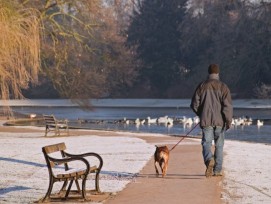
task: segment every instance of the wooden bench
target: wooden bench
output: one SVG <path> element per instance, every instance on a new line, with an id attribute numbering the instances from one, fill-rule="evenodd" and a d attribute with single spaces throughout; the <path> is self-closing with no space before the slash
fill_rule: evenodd
<path id="1" fill-rule="evenodd" d="M 61 129 L 65 130 L 67 136 L 68 134 L 69 136 L 69 130 L 68 121 L 66 120 L 57 120 L 54 115 L 43 115 L 43 116 L 45 123 L 45 136 L 47 136 L 48 132 L 53 131 L 54 131 L 55 135 L 56 136 L 60 136 L 60 131 Z"/>
<path id="2" fill-rule="evenodd" d="M 86 199 L 86 181 L 89 174 L 94 173 L 95 175 L 95 189 L 92 190 L 92 192 L 101 193 L 99 186 L 99 176 L 101 169 L 103 165 L 103 159 L 99 154 L 91 152 L 82 154 L 71 154 L 66 152 L 66 147 L 65 143 L 60 143 L 56 144 L 50 145 L 41 148 L 44 155 L 47 165 L 49 173 L 49 186 L 47 192 L 45 196 L 40 202 L 49 202 L 55 199 L 67 199 L 71 190 L 74 181 L 78 190 L 72 191 L 84 201 L 88 199 Z M 55 182 L 63 182 L 62 188 L 60 190 L 55 196 L 51 196 L 52 189 Z M 98 165 L 90 166 L 89 159 L 92 159 L 93 163 L 95 162 Z M 71 168 L 70 164 L 73 162 L 76 162 L 76 168 Z M 79 180 L 83 181 L 80 189 Z M 67 190 L 66 189 L 68 182 L 69 184 Z M 89 157 L 87 161 L 86 157 Z"/>

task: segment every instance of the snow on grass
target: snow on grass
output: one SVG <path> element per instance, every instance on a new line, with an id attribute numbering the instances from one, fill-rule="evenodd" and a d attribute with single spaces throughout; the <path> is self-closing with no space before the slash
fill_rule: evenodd
<path id="1" fill-rule="evenodd" d="M 223 196 L 226 202 L 230 204 L 256 204 L 260 203 L 263 204 L 267 204 L 271 203 L 271 176 L 270 172 L 271 168 L 271 146 L 269 145 L 253 143 L 230 141 L 226 141 L 225 146 L 225 150 L 226 154 L 224 158 L 224 168 L 225 178 L 223 182 L 223 188 L 226 190 Z"/>
<path id="2" fill-rule="evenodd" d="M 136 174 L 142 169 L 153 154 L 154 150 L 154 146 L 147 143 L 143 140 L 137 138 L 127 137 L 114 137 L 86 136 L 82 136 L 59 138 L 45 138 L 41 137 L 37 138 L 33 137 L 38 133 L 11 133 L 7 134 L 0 133 L 0 141 L 1 145 L 0 152 L 0 172 L 1 176 L 0 189 L 0 203 L 32 203 L 44 196 L 47 190 L 49 178 L 46 164 L 42 152 L 42 147 L 48 145 L 62 142 L 66 142 L 67 150 L 72 153 L 96 152 L 102 156 L 104 163 L 101 174 L 100 188 L 104 192 L 117 192 L 123 189 L 127 183 L 131 182 Z M 94 182 L 90 180 L 86 183 L 90 189 L 94 188 Z"/>

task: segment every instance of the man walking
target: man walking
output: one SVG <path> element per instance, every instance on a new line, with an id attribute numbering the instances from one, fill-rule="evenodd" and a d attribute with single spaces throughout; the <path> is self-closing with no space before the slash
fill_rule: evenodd
<path id="1" fill-rule="evenodd" d="M 219 80 L 219 66 L 216 64 L 210 64 L 208 68 L 208 72 L 209 74 L 208 79 L 200 83 L 196 89 L 191 102 L 190 106 L 192 109 L 200 119 L 200 125 L 203 134 L 202 139 L 202 152 L 204 161 L 206 168 L 205 176 L 209 177 L 213 175 L 216 176 L 222 176 L 223 151 L 224 141 L 224 132 L 231 127 L 231 123 L 233 115 L 233 110 L 231 96 L 230 91 L 226 84 Z M 212 151 L 212 143 L 213 139 L 215 144 L 215 150 L 213 155 Z"/>

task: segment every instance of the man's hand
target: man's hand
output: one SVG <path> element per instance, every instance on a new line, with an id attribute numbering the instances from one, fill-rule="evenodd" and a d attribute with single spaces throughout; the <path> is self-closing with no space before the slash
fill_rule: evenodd
<path id="1" fill-rule="evenodd" d="M 226 124 L 226 131 L 231 128 L 231 123 L 227 123 L 229 124 Z"/>

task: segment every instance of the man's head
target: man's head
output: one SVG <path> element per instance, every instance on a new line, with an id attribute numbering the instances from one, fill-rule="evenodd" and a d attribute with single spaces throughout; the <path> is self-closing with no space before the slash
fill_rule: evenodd
<path id="1" fill-rule="evenodd" d="M 219 74 L 219 66 L 216 64 L 210 64 L 208 68 L 208 73 L 211 74 Z"/>

